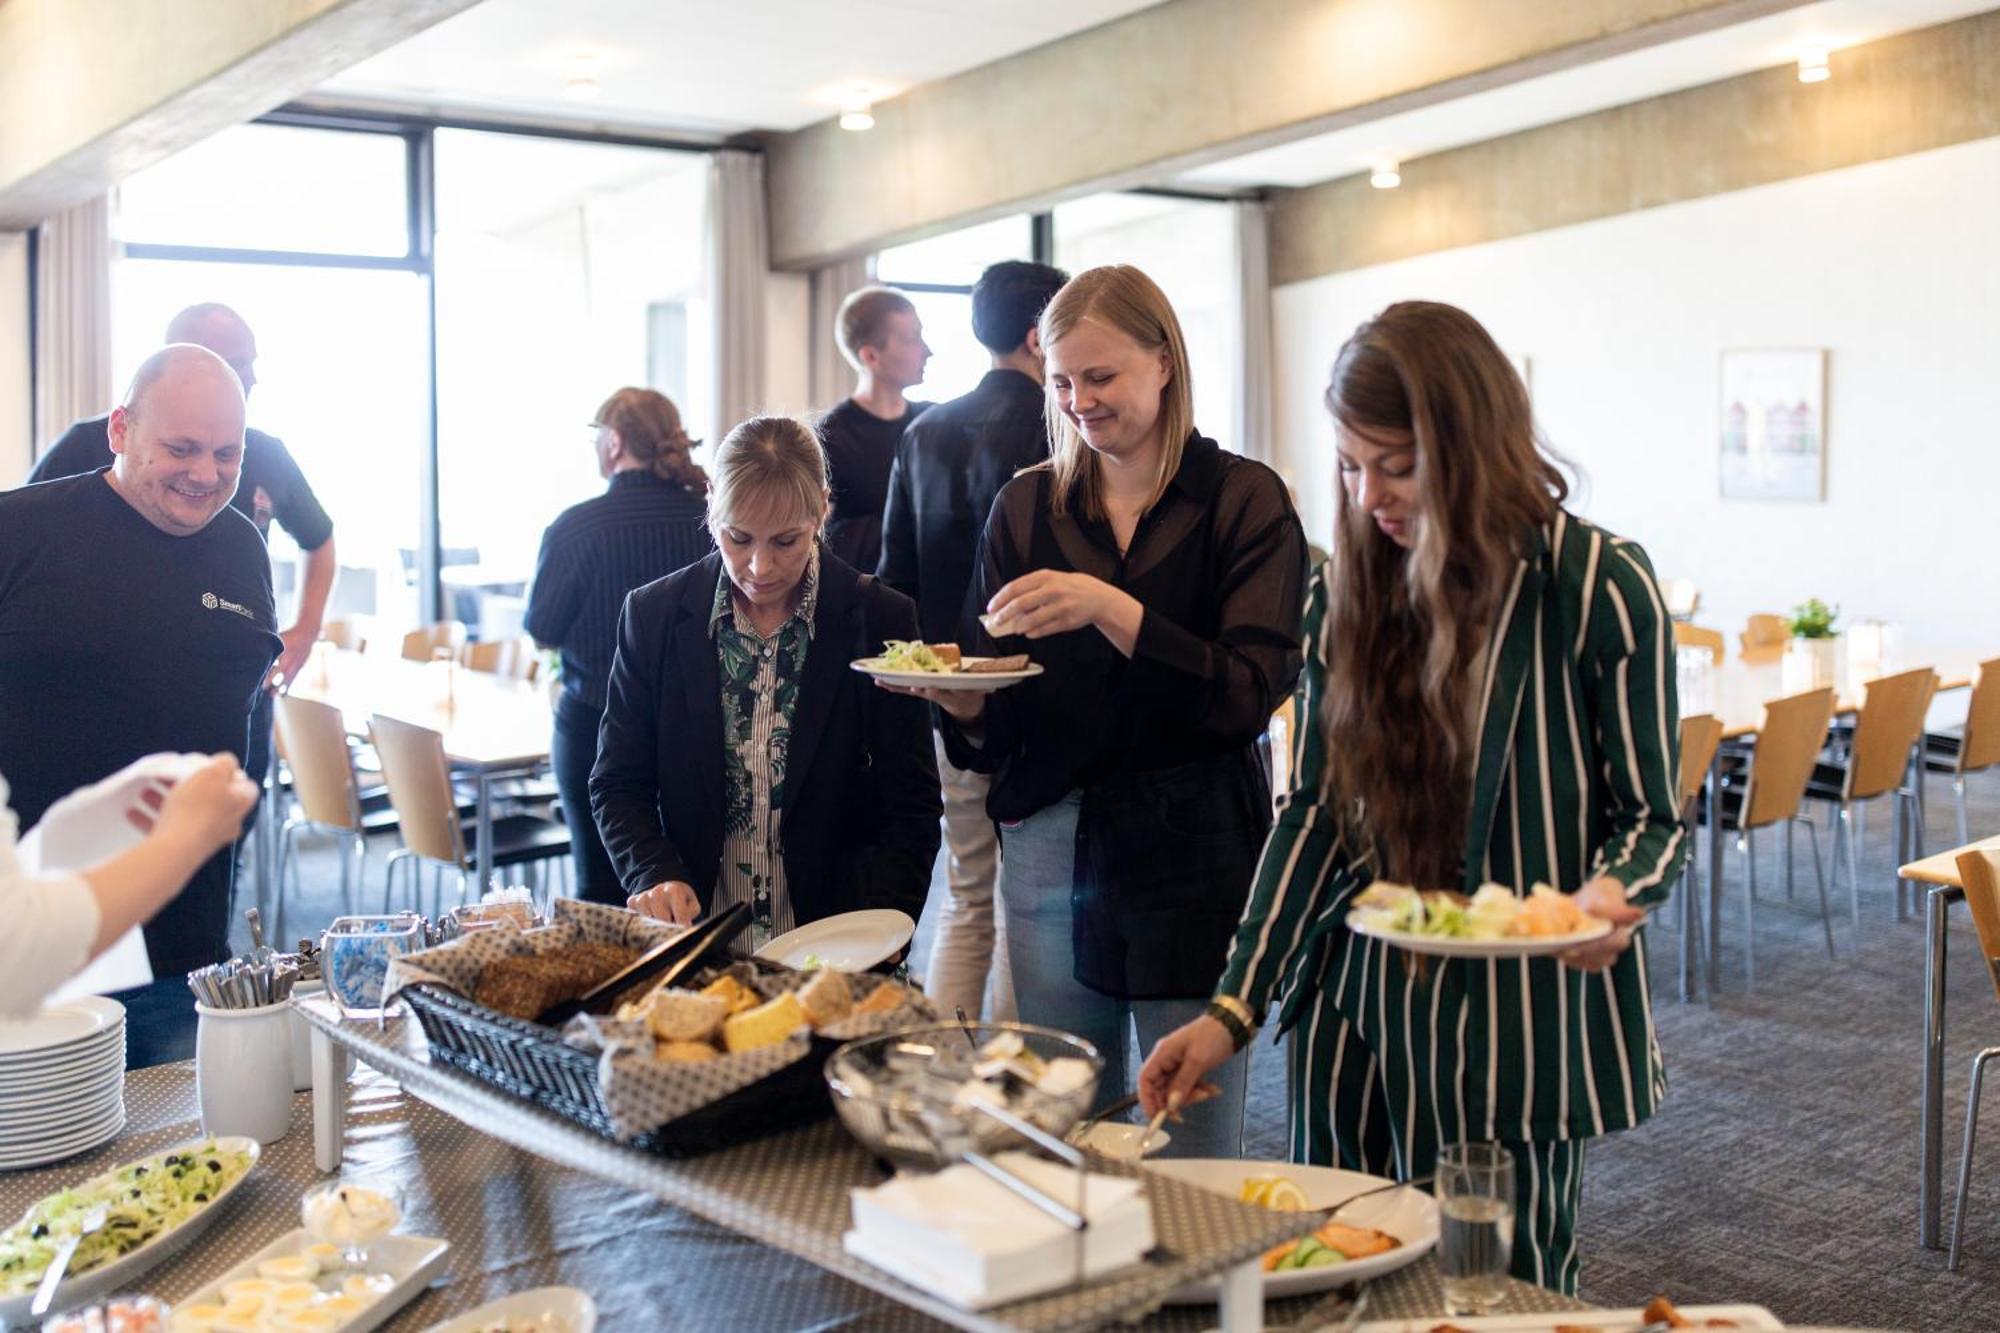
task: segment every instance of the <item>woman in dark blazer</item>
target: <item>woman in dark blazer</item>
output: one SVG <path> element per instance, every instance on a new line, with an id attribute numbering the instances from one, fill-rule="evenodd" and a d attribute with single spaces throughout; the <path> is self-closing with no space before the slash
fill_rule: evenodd
<path id="1" fill-rule="evenodd" d="M 718 446 L 708 510 L 717 553 L 631 593 L 622 612 L 590 793 L 598 828 L 634 910 L 682 923 L 739 902 L 752 905 L 751 948 L 806 922 L 857 908 L 893 907 L 917 917 L 923 907 L 939 842 L 940 793 L 927 713 L 921 702 L 876 691 L 849 663 L 880 652 L 885 640 L 919 637 L 914 603 L 827 553 L 818 539 L 827 496 L 823 456 L 809 429 L 789 418 L 764 417 L 741 424 Z"/>

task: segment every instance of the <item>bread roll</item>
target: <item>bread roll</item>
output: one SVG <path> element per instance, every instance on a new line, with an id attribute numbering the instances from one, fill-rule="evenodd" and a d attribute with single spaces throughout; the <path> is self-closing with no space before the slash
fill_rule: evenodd
<path id="1" fill-rule="evenodd" d="M 961 649 L 957 643 L 933 643 L 925 645 L 940 662 L 950 667 L 957 668 L 961 662 Z"/>
<path id="2" fill-rule="evenodd" d="M 727 1051 L 733 1053 L 752 1050 L 782 1042 L 810 1023 L 796 993 L 787 992 L 764 1004 L 740 1014 L 728 1017 L 724 1023 L 724 1044 Z"/>
<path id="3" fill-rule="evenodd" d="M 649 1003 L 648 1022 L 656 1038 L 668 1042 L 705 1042 L 712 1039 L 729 1013 L 728 1004 L 722 998 L 675 988 L 664 988 L 654 993 Z"/>
<path id="4" fill-rule="evenodd" d="M 885 981 L 853 1009 L 855 1015 L 887 1014 L 899 1008 L 908 997 L 908 992 L 896 983 Z"/>
<path id="5" fill-rule="evenodd" d="M 657 1044 L 654 1051 L 655 1061 L 691 1063 L 711 1061 L 718 1058 L 720 1053 L 710 1044 L 700 1041 L 665 1041 Z"/>
<path id="6" fill-rule="evenodd" d="M 720 998 L 727 1006 L 727 1013 L 732 1015 L 744 1012 L 755 1007 L 762 1002 L 760 995 L 733 976 L 725 973 L 701 989 L 700 994 Z"/>
<path id="7" fill-rule="evenodd" d="M 853 994 L 847 976 L 837 971 L 822 968 L 814 972 L 810 978 L 796 993 L 810 1023 L 816 1029 L 822 1029 L 849 1016 L 854 1008 Z"/>

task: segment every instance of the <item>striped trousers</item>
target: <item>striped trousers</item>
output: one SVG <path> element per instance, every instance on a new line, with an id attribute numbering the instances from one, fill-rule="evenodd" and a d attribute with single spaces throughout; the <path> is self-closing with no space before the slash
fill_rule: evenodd
<path id="1" fill-rule="evenodd" d="M 1395 1104 L 1389 1089 L 1407 1085 L 1400 1069 L 1385 1079 L 1381 1061 L 1356 1030 L 1322 993 L 1287 1038 L 1291 1159 L 1402 1180 L 1433 1172 L 1439 1146 L 1439 1127 L 1432 1116 L 1407 1116 L 1407 1108 Z M 1505 1141 L 1515 1163 L 1515 1230 L 1511 1272 L 1516 1278 L 1571 1296 L 1576 1294 L 1580 1268 L 1575 1229 L 1586 1140 Z"/>

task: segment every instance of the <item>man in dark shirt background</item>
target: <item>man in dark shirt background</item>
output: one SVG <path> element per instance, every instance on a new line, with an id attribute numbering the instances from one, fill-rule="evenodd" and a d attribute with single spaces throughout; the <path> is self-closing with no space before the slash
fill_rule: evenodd
<path id="1" fill-rule="evenodd" d="M 864 573 L 873 571 L 879 559 L 884 501 L 896 448 L 905 430 L 930 404 L 908 402 L 904 392 L 922 382 L 930 350 L 923 341 L 921 321 L 908 297 L 888 287 L 870 286 L 849 294 L 836 315 L 836 343 L 859 377 L 854 394 L 824 414 L 814 425 L 826 456 L 831 509 L 825 531 L 826 547 Z"/>
<path id="2" fill-rule="evenodd" d="M 1009 260 L 986 268 L 972 291 L 973 333 L 991 354 L 991 368 L 972 393 L 932 408 L 907 428 L 896 450 L 888 491 L 878 577 L 917 602 L 923 637 L 930 642 L 956 641 L 969 652 L 976 644 L 966 629 L 966 602 L 986 519 L 998 492 L 1017 472 L 1047 458 L 1042 355 L 1035 321 L 1068 276 L 1048 265 Z M 995 902 L 999 850 L 996 832 L 986 812 L 989 778 L 949 765 L 940 742 L 938 752 L 944 796 L 949 899 L 939 924 L 924 990 L 947 1012 L 959 1005 L 969 1014 L 980 1014 L 992 972 L 992 1019 L 1015 1017 Z"/>
<path id="3" fill-rule="evenodd" d="M 266 535 L 274 518 L 306 555 L 295 619 L 280 635 L 284 647 L 266 685 L 293 680 L 317 639 L 337 568 L 332 522 L 281 440 L 250 428 L 245 433 L 239 483 L 230 504 Z M 256 340 L 248 325 L 229 306 L 204 302 L 181 311 L 170 320 L 165 337 L 167 344 L 192 343 L 217 354 L 236 374 L 246 398 L 255 384 Z M 112 464 L 108 415 L 76 422 L 38 459 L 26 481 L 31 484 L 94 472 Z M 259 698 L 245 770 L 261 786 L 269 762 L 272 721 L 271 699 L 267 693 Z M 260 550 L 257 557 L 268 568 L 268 553 Z"/>
<path id="4" fill-rule="evenodd" d="M 279 650 L 269 568 L 255 526 L 231 508 L 244 452 L 244 405 L 238 378 L 220 356 L 185 343 L 162 349 L 146 360 L 108 424 L 113 464 L 104 470 L 0 493 L 0 765 L 23 827 L 32 826 L 55 800 L 148 754 L 162 751 L 246 754 L 252 704 Z M 212 858 L 144 930 L 155 977 L 169 977 L 226 957 L 233 854 L 229 849 Z"/>

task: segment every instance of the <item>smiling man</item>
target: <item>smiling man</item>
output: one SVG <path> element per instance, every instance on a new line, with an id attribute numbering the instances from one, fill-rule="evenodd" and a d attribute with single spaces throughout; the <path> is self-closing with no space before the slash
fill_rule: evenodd
<path id="1" fill-rule="evenodd" d="M 279 649 L 269 568 L 256 526 L 232 507 L 244 451 L 244 399 L 239 377 L 221 357 L 202 347 L 175 343 L 144 362 L 107 425 L 114 461 L 108 468 L 0 494 L 0 769 L 23 827 L 31 827 L 54 800 L 152 752 L 246 753 L 253 702 Z M 233 855 L 228 849 L 211 859 L 145 930 L 155 976 L 187 971 L 225 957 Z"/>

